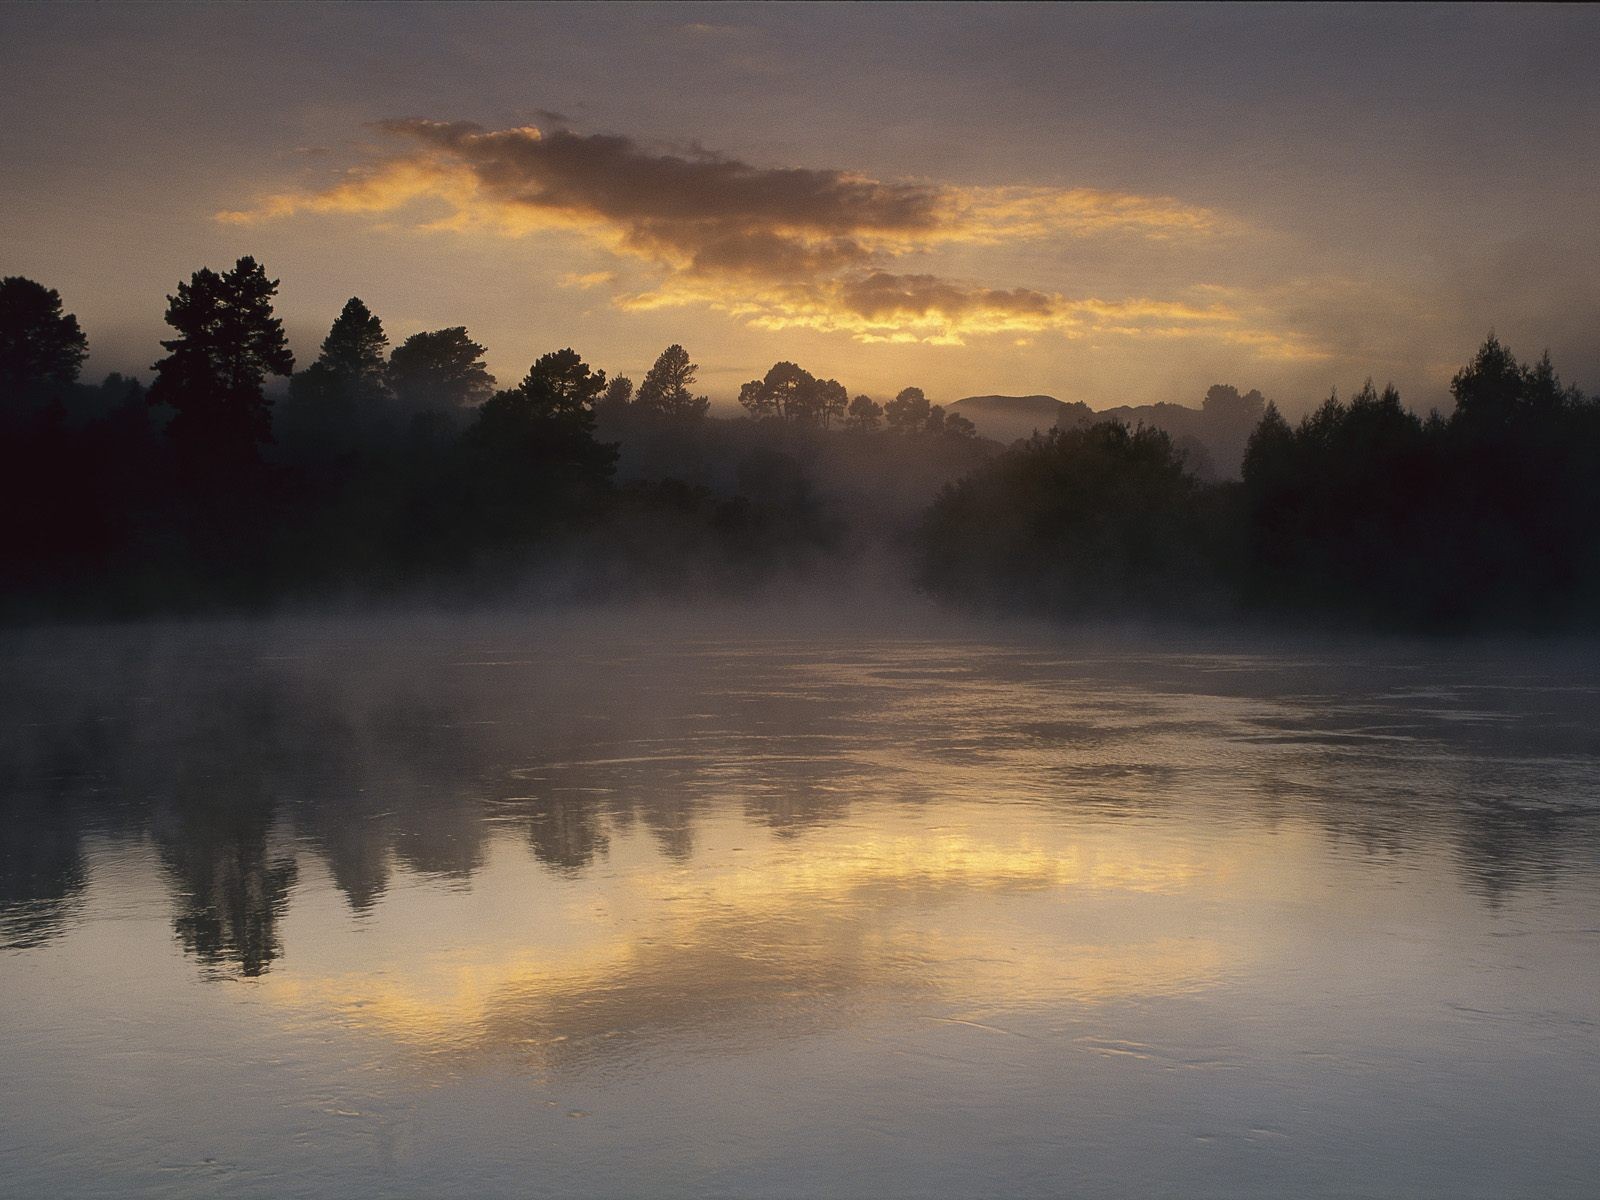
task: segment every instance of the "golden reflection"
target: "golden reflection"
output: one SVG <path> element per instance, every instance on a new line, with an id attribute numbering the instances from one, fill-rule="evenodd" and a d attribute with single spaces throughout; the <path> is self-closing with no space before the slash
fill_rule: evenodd
<path id="1" fill-rule="evenodd" d="M 920 826 L 916 817 L 874 806 L 871 829 L 855 824 L 818 829 L 796 843 L 734 820 L 710 822 L 695 862 L 687 866 L 664 859 L 633 835 L 620 836 L 613 860 L 624 868 L 557 885 L 510 842 L 500 844 L 486 869 L 485 887 L 497 897 L 523 895 L 524 903 L 496 908 L 494 919 L 475 926 L 449 917 L 451 929 L 475 928 L 475 942 L 443 951 L 437 942 L 404 942 L 353 969 L 292 966 L 262 981 L 263 993 L 302 1019 L 331 1020 L 428 1053 L 509 1055 L 546 1067 L 668 1043 L 679 1049 L 810 1032 L 921 1004 L 931 1016 L 1178 994 L 1207 987 L 1241 959 L 1244 949 L 1204 937 L 1181 938 L 1163 930 L 1160 915 L 1228 882 L 1234 859 L 1214 844 L 1204 861 L 1190 849 L 1109 827 L 1052 841 L 1044 828 L 992 832 Z M 446 906 L 469 898 L 430 890 L 411 892 L 413 903 Z"/>

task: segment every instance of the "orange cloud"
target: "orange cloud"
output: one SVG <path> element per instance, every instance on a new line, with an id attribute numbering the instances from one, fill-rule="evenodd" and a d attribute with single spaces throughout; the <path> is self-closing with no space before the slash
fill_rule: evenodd
<path id="1" fill-rule="evenodd" d="M 561 276 L 557 283 L 564 287 L 587 289 L 597 287 L 615 282 L 616 276 L 615 272 L 601 271 L 584 273 L 567 273 Z"/>
<path id="2" fill-rule="evenodd" d="M 637 312 L 698 303 L 743 319 L 756 328 L 778 331 L 799 328 L 847 334 L 860 342 L 961 345 L 969 336 L 1034 334 L 1052 331 L 1069 338 L 1206 338 L 1246 349 L 1256 357 L 1278 361 L 1321 361 L 1329 355 L 1299 334 L 1269 329 L 1271 315 L 1240 300 L 1226 302 L 1213 298 L 1204 304 L 1136 298 L 1121 300 L 1081 299 L 1028 289 L 997 289 L 929 275 L 902 275 L 880 271 L 840 278 L 728 289 L 722 281 L 686 276 L 673 276 L 652 291 L 618 297 L 617 305 Z"/>
<path id="3" fill-rule="evenodd" d="M 492 131 L 467 123 L 408 120 L 385 122 L 381 128 L 414 144 L 413 150 L 355 168 L 325 189 L 271 194 L 251 208 L 218 214 L 226 222 L 247 223 L 302 214 L 411 214 L 419 230 L 491 233 L 512 238 L 549 230 L 575 234 L 617 255 L 647 262 L 660 274 L 651 291 L 615 299 L 621 307 L 638 310 L 688 304 L 704 304 L 766 329 L 805 328 L 846 333 L 861 340 L 958 343 L 971 336 L 1057 331 L 1065 335 L 1198 336 L 1210 331 L 1263 357 L 1316 356 L 1315 348 L 1247 326 L 1247 313 L 1217 301 L 1196 305 L 1175 300 L 1075 298 L 1028 288 L 1001 288 L 890 268 L 896 261 L 956 246 L 994 246 L 1090 237 L 1166 241 L 1210 239 L 1237 229 L 1220 214 L 1173 199 L 1079 188 L 960 187 L 915 181 L 881 181 L 837 170 L 759 167 L 705 152 L 653 153 L 625 137 L 523 127 Z M 561 279 L 565 286 L 592 286 L 611 281 L 601 272 Z"/>

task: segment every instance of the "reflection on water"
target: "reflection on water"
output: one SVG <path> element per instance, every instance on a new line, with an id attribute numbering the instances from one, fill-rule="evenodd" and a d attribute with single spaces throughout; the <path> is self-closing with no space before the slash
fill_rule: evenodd
<path id="1" fill-rule="evenodd" d="M 0 736 L 0 933 L 0 1194 L 785 1194 L 1499 1194 L 1584 1195 L 1600 1159 L 1589 1136 L 1600 1063 L 1600 692 L 1588 647 L 1288 646 L 1270 652 L 1037 635 L 978 640 L 693 634 L 602 619 L 15 634 L 6 642 Z"/>

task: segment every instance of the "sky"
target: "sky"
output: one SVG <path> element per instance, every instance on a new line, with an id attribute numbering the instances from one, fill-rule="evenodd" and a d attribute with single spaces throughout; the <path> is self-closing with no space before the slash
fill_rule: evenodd
<path id="1" fill-rule="evenodd" d="M 1213 382 L 1259 388 L 1292 414 L 1372 378 L 1394 382 L 1414 408 L 1448 407 L 1448 379 L 1492 329 L 1523 358 L 1548 349 L 1564 379 L 1600 391 L 1600 8 L 1578 6 L 492 5 L 9 5 L 0 7 L 0 271 L 56 287 L 91 339 L 86 375 L 147 370 L 159 355 L 165 297 L 195 270 L 254 254 L 282 284 L 277 308 L 303 365 L 348 296 L 362 296 L 397 342 L 420 330 L 466 324 L 503 386 L 515 384 L 538 354 L 572 345 L 594 366 L 638 380 L 663 346 L 683 343 L 719 408 L 780 358 L 882 399 L 915 384 L 938 403 L 973 394 L 1048 394 L 1098 407 L 1165 401 L 1196 404 Z"/>

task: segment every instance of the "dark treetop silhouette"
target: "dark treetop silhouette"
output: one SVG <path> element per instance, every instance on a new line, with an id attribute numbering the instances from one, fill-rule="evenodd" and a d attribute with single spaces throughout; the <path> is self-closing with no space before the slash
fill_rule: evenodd
<path id="1" fill-rule="evenodd" d="M 473 597 L 514 585 L 537 594 L 593 597 L 667 588 L 747 589 L 779 575 L 867 559 L 900 562 L 925 589 L 954 602 L 1053 614 L 1157 614 L 1188 619 L 1236 614 L 1435 627 L 1592 625 L 1600 603 L 1600 404 L 1561 382 L 1547 356 L 1526 366 L 1492 336 L 1453 381 L 1454 411 L 1421 418 L 1369 382 L 1346 402 L 1333 396 L 1295 426 L 1257 392 L 1214 385 L 1198 410 L 1167 404 L 1105 413 L 1057 403 L 1054 427 L 1005 448 L 912 386 L 883 403 L 786 360 L 740 389 L 743 419 L 711 418 L 688 351 L 668 345 L 636 387 L 564 349 L 540 357 L 517 387 L 499 390 L 464 326 L 417 333 L 392 350 L 380 319 L 352 297 L 334 321 L 314 363 L 292 376 L 278 404 L 266 381 L 295 367 L 272 303 L 279 284 L 252 258 L 220 273 L 202 268 L 168 300 L 174 330 L 149 391 L 116 375 L 94 388 L 76 381 L 88 343 L 56 292 L 21 277 L 0 281 L 0 485 L 8 505 L 0 599 L 12 620 L 53 613 L 126 614 L 259 605 L 333 592 L 368 596 L 425 589 Z M 1028 419 L 1048 398 L 976 397 L 961 406 L 984 417 L 1026 400 Z"/>

